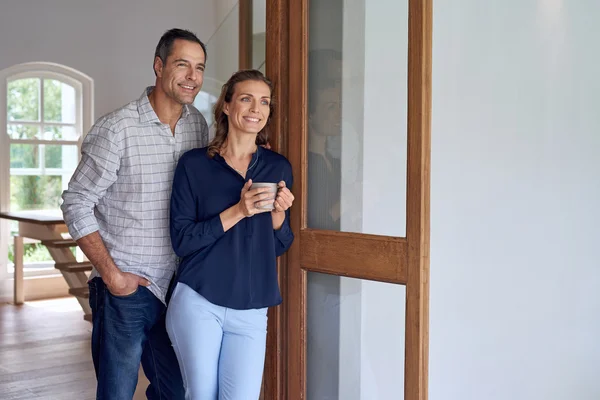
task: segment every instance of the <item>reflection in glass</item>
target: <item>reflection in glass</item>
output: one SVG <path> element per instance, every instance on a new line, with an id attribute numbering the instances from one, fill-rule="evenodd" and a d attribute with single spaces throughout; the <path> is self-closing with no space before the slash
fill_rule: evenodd
<path id="1" fill-rule="evenodd" d="M 377 2 L 333 0 L 309 0 L 307 195 L 307 224 L 308 228 L 404 237 L 406 221 L 406 162 L 407 144 L 406 127 L 408 12 L 408 1 L 384 0 Z M 403 379 L 404 286 L 389 285 L 389 304 L 381 299 L 375 301 L 377 288 L 384 287 L 372 282 L 350 280 L 327 274 L 308 273 L 307 317 L 309 326 L 307 349 L 307 398 L 313 400 L 398 398 L 403 392 Z M 380 310 L 393 310 L 393 315 L 382 315 L 380 321 L 370 319 Z M 394 48 L 388 46 L 390 34 L 396 38 Z M 366 348 L 372 351 L 373 357 L 365 353 Z M 385 361 L 384 352 L 391 358 Z M 393 331 L 393 337 L 385 336 Z"/>
<path id="2" fill-rule="evenodd" d="M 408 6 L 406 1 L 365 2 L 361 0 L 350 3 L 339 0 L 311 0 L 309 6 L 308 102 L 308 199 L 307 224 L 309 228 L 323 229 L 401 237 L 405 236 L 406 214 L 406 165 L 407 143 L 406 127 Z M 396 47 L 391 48 L 383 45 L 392 33 L 398 38 Z M 387 25 L 393 32 L 379 28 Z"/>
<path id="3" fill-rule="evenodd" d="M 309 272 L 309 280 L 320 283 L 309 286 L 307 296 L 309 310 L 307 316 L 307 398 L 317 400 L 338 400 L 402 399 L 404 389 L 404 351 L 405 287 L 400 285 L 362 280 Z M 332 296 L 326 284 L 320 284 L 336 277 L 339 287 L 339 294 Z"/>
<path id="4" fill-rule="evenodd" d="M 339 140 L 341 133 L 341 94 L 342 65 L 341 40 L 342 21 L 341 12 L 343 3 L 339 0 L 327 3 L 330 7 L 338 9 L 339 13 L 333 13 L 325 19 L 323 12 L 329 11 L 323 2 L 312 0 L 309 4 L 310 31 L 325 28 L 318 25 L 320 20 L 329 24 L 329 41 L 332 48 L 325 49 L 317 48 L 317 41 L 320 37 L 317 33 L 309 35 L 308 76 L 308 113 L 307 224 L 310 228 L 340 231 L 341 169 L 341 160 L 339 155 L 332 151 L 332 141 Z M 340 399 L 340 277 L 326 274 L 308 273 L 307 291 L 307 399 L 334 400 Z"/>
<path id="5" fill-rule="evenodd" d="M 309 71 L 315 71 L 309 74 L 308 129 L 309 138 L 308 143 L 308 227 L 317 229 L 340 230 L 340 214 L 341 166 L 340 151 L 339 147 L 341 136 L 341 53 L 331 50 L 316 50 L 309 53 Z"/>
<path id="6" fill-rule="evenodd" d="M 340 137 L 341 118 L 342 40 L 342 1 L 336 0 L 326 3 L 316 0 L 310 0 L 309 5 L 310 37 L 308 61 L 308 111 L 307 224 L 310 228 L 340 231 L 341 169 L 341 160 L 339 155 L 332 152 L 330 143 Z M 340 400 L 340 277 L 326 274 L 309 273 L 307 278 L 307 398 L 319 400 Z M 323 31 L 325 22 L 328 26 L 328 38 L 331 48 L 319 48 L 318 39 L 325 39 L 314 30 Z M 331 13 L 330 8 L 337 9 L 338 13 Z M 325 15 L 329 11 L 330 15 Z"/>
<path id="7" fill-rule="evenodd" d="M 20 79 L 8 82 L 7 105 L 7 113 L 8 121 L 39 121 L 40 81 L 38 78 L 27 78 L 25 79 Z"/>

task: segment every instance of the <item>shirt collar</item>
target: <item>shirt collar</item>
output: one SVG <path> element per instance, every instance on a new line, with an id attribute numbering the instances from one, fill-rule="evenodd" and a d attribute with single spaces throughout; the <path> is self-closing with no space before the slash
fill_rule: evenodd
<path id="1" fill-rule="evenodd" d="M 246 179 L 248 179 L 248 172 L 255 169 L 261 160 L 262 153 L 264 152 L 264 148 L 263 147 L 259 145 L 255 153 L 254 152 L 250 161 L 249 166 L 251 166 L 252 167 L 248 169 Z M 228 165 L 225 159 L 218 153 L 216 153 L 214 157 L 217 160 L 224 165 Z"/>
<path id="2" fill-rule="evenodd" d="M 152 86 L 148 86 L 144 91 L 138 100 L 138 111 L 140 118 L 140 122 L 145 123 L 161 123 L 151 104 L 150 103 L 148 96 L 152 91 L 156 87 Z M 184 104 L 182 114 L 180 118 L 187 118 L 190 114 L 189 106 Z"/>
<path id="3" fill-rule="evenodd" d="M 257 148 L 256 152 L 254 153 L 250 162 L 249 166 L 251 166 L 253 167 L 249 169 L 255 169 L 257 165 L 260 160 L 261 155 L 262 151 L 263 151 L 262 146 L 258 145 Z"/>

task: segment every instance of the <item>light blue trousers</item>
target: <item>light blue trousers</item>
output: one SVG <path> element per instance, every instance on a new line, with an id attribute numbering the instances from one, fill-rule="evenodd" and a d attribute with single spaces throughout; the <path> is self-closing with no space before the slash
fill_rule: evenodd
<path id="1" fill-rule="evenodd" d="M 185 284 L 178 283 L 174 291 L 167 310 L 166 327 L 177 357 L 183 378 L 186 400 L 257 400 L 260 394 L 266 346 L 267 309 L 236 310 L 215 305 Z"/>

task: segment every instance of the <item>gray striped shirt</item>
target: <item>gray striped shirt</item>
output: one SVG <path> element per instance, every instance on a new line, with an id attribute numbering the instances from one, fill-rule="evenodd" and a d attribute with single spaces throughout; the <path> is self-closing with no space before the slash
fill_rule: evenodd
<path id="1" fill-rule="evenodd" d="M 146 278 L 151 282 L 150 291 L 164 303 L 165 294 L 176 267 L 176 257 L 171 246 L 169 228 L 169 210 L 172 179 L 179 157 L 188 150 L 206 146 L 208 141 L 208 128 L 204 118 L 194 106 L 184 106 L 182 115 L 177 123 L 174 136 L 168 125 L 161 123 L 149 102 L 148 95 L 154 87 L 148 87 L 139 99 L 99 119 L 94 125 L 83 141 L 81 160 L 62 196 L 63 200 L 61 207 L 70 234 L 76 240 L 95 231 L 99 232 L 110 254 L 121 271 L 133 273 Z M 97 276 L 97 272 L 93 271 L 91 276 Z"/>

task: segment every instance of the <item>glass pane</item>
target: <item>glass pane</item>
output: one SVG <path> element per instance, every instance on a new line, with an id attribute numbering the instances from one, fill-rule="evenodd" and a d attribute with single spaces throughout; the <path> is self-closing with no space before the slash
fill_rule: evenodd
<path id="1" fill-rule="evenodd" d="M 252 67 L 259 70 L 265 74 L 266 46 L 266 0 L 254 0 L 252 3 L 252 25 L 253 29 L 252 48 Z"/>
<path id="2" fill-rule="evenodd" d="M 400 285 L 308 272 L 307 304 L 307 398 L 313 400 L 339 400 L 403 399 L 404 388 L 405 287 Z"/>
<path id="3" fill-rule="evenodd" d="M 200 111 L 205 118 L 208 126 L 210 127 L 212 125 L 214 117 L 213 112 L 213 108 L 217 100 L 217 97 L 210 94 L 204 91 L 200 91 L 196 97 L 194 102 L 194 106 Z"/>
<path id="4" fill-rule="evenodd" d="M 10 211 L 31 210 L 43 210 L 58 209 L 60 204 L 60 198 L 63 188 L 63 178 L 60 176 L 40 176 L 18 175 L 11 175 L 10 180 Z"/>
<path id="5" fill-rule="evenodd" d="M 40 127 L 35 125 L 15 124 L 7 124 L 7 130 L 8 136 L 12 139 L 40 139 Z"/>
<path id="6" fill-rule="evenodd" d="M 313 228 L 404 237 L 405 233 L 407 136 L 406 131 L 408 12 L 408 1 L 384 0 L 376 2 L 332 0 L 310 0 L 309 5 L 308 132 L 308 202 L 307 206 L 308 226 Z M 391 47 L 389 37 L 394 37 Z"/>
<path id="7" fill-rule="evenodd" d="M 40 149 L 39 145 L 27 144 L 14 144 L 14 143 L 10 145 L 10 168 L 39 168 L 40 166 L 39 159 L 40 161 Z"/>
<path id="8" fill-rule="evenodd" d="M 29 271 L 34 270 L 54 269 L 54 264 L 53 259 L 49 253 L 48 249 L 44 246 L 40 244 L 24 244 L 24 255 L 23 259 L 24 263 L 24 269 Z M 9 273 L 14 272 L 14 245 L 10 243 L 8 250 L 8 261 L 13 264 L 12 268 L 7 269 Z"/>
<path id="9" fill-rule="evenodd" d="M 230 78 L 232 74 L 238 70 L 239 62 L 239 46 L 238 42 L 239 22 L 239 3 L 236 1 L 232 8 L 231 3 L 218 1 L 216 3 L 216 19 L 218 28 L 206 43 L 208 56 L 206 63 L 206 68 L 202 90 L 216 97 L 220 95 L 222 85 Z M 231 39 L 236 37 L 236 41 Z"/>
<path id="10" fill-rule="evenodd" d="M 221 91 L 223 84 L 230 78 L 232 74 L 238 70 L 239 62 L 239 46 L 238 42 L 239 22 L 239 2 L 236 1 L 233 5 L 229 2 L 219 1 L 214 3 L 215 7 L 214 19 L 218 28 L 210 37 L 206 43 L 208 56 L 206 62 L 206 67 L 202 89 L 196 98 L 194 105 L 198 107 L 205 118 L 209 126 L 209 135 L 212 139 L 214 135 L 212 108 Z"/>
<path id="11" fill-rule="evenodd" d="M 56 168 L 61 169 L 74 170 L 78 161 L 78 149 L 76 145 L 45 145 L 45 168 Z"/>
<path id="12" fill-rule="evenodd" d="M 74 126 L 45 126 L 44 129 L 43 140 L 78 140 L 79 136 L 76 131 Z"/>
<path id="13" fill-rule="evenodd" d="M 44 93 L 44 121 L 60 122 L 67 123 L 75 123 L 76 109 L 76 97 L 75 88 L 57 80 L 47 79 L 43 81 Z"/>
<path id="14" fill-rule="evenodd" d="M 28 78 L 26 79 L 21 79 L 8 82 L 7 105 L 7 115 L 8 121 L 39 121 L 40 80 L 37 78 Z"/>

